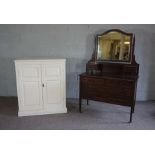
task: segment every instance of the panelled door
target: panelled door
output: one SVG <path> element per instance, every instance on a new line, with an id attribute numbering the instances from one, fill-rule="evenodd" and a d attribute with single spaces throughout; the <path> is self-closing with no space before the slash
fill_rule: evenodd
<path id="1" fill-rule="evenodd" d="M 45 109 L 52 108 L 53 110 L 54 106 L 56 108 L 62 106 L 64 98 L 64 87 L 65 89 L 64 82 L 65 84 L 64 79 L 65 81 L 64 73 L 65 69 L 64 64 L 60 64 L 52 63 L 54 64 L 49 63 L 51 64 L 46 64 L 42 65 L 42 73 L 43 91 L 43 97 L 44 105 Z"/>
<path id="2" fill-rule="evenodd" d="M 18 70 L 19 78 L 19 85 L 21 86 L 17 88 L 21 90 L 17 91 L 22 94 L 18 95 L 20 96 L 19 101 L 20 99 L 20 109 L 27 110 L 39 110 L 43 108 L 42 88 L 42 84 L 41 69 L 41 65 L 37 64 L 24 64 L 20 66 Z"/>

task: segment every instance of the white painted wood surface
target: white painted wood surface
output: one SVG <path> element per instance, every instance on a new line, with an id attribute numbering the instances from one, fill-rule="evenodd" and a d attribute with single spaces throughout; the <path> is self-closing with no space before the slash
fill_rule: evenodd
<path id="1" fill-rule="evenodd" d="M 19 107 L 18 116 L 39 115 L 48 114 L 61 113 L 65 113 L 67 112 L 66 103 L 66 70 L 65 68 L 66 64 L 66 60 L 64 59 L 49 59 L 45 60 L 15 60 L 16 81 L 17 85 L 18 103 Z"/>

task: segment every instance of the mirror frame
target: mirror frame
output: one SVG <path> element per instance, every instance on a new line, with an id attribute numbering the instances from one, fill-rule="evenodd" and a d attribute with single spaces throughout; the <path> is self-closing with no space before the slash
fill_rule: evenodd
<path id="1" fill-rule="evenodd" d="M 135 37 L 133 33 L 128 33 L 123 31 L 119 29 L 111 29 L 103 33 L 99 34 L 96 35 L 95 40 L 95 61 L 98 63 L 105 63 L 103 62 L 112 63 L 123 63 L 128 64 L 132 63 L 132 60 L 134 56 L 134 49 L 135 41 Z M 117 32 L 131 37 L 130 42 L 130 52 L 129 59 L 128 61 L 124 61 L 118 60 L 119 61 L 115 60 L 97 60 L 98 48 L 98 37 L 101 36 L 107 35 L 107 34 L 111 32 Z"/>

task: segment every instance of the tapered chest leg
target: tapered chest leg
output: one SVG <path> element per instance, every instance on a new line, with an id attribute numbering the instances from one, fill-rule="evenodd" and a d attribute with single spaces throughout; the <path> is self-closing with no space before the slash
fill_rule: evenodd
<path id="1" fill-rule="evenodd" d="M 87 98 L 87 105 L 89 105 L 89 100 Z"/>
<path id="2" fill-rule="evenodd" d="M 134 110 L 134 109 L 135 108 L 131 107 L 130 114 L 130 118 L 129 123 L 132 123 L 132 117 Z"/>

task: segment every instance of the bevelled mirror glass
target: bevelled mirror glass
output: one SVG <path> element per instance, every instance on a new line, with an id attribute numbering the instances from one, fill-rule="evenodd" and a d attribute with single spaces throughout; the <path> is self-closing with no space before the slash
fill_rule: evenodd
<path id="1" fill-rule="evenodd" d="M 126 33 L 119 30 L 111 30 L 99 35 L 97 35 L 97 54 L 97 61 L 103 61 L 120 62 L 130 62 L 131 58 L 131 54 L 132 42 L 133 37 L 132 34 Z"/>

